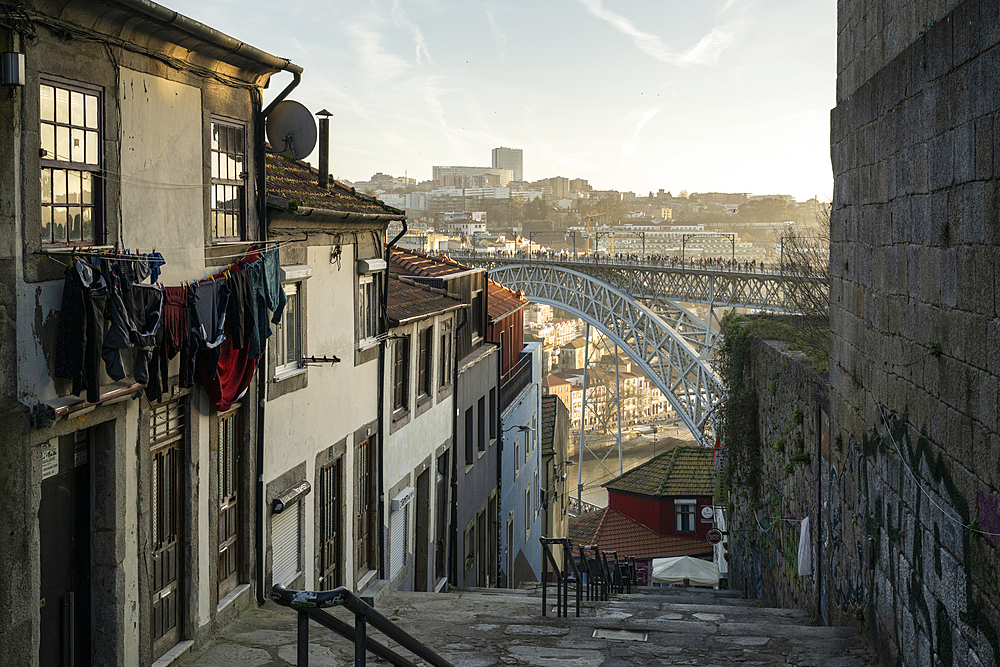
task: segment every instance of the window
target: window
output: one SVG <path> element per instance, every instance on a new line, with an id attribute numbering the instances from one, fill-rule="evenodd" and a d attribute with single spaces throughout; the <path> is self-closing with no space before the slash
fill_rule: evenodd
<path id="1" fill-rule="evenodd" d="M 531 521 L 531 485 L 530 482 L 525 491 L 524 511 L 525 525 L 525 532 L 526 538 L 530 537 Z"/>
<path id="2" fill-rule="evenodd" d="M 487 429 L 486 414 L 486 397 L 484 396 L 478 400 L 478 415 L 479 419 L 478 438 L 478 450 L 481 452 L 485 451 L 486 447 L 486 433 Z"/>
<path id="3" fill-rule="evenodd" d="M 432 390 L 433 331 L 433 327 L 429 327 L 420 332 L 419 336 L 418 379 L 418 395 L 430 395 Z"/>
<path id="4" fill-rule="evenodd" d="M 520 435 L 515 440 L 514 462 L 515 468 L 515 477 L 518 475 L 520 466 Z"/>
<path id="5" fill-rule="evenodd" d="M 451 350 L 452 339 L 450 331 L 441 335 L 441 352 L 440 367 L 439 385 L 443 387 L 449 385 L 451 381 L 452 369 L 452 348 Z"/>
<path id="6" fill-rule="evenodd" d="M 675 500 L 676 532 L 691 532 L 695 531 L 696 500 Z"/>
<path id="7" fill-rule="evenodd" d="M 43 79 L 39 87 L 41 192 L 41 240 L 43 245 L 93 244 L 103 242 L 102 218 L 100 204 L 102 157 L 100 129 L 100 109 L 101 95 L 99 90 L 75 84 L 57 83 Z"/>
<path id="8" fill-rule="evenodd" d="M 410 341 L 408 335 L 406 337 L 396 340 L 394 354 L 393 389 L 393 410 L 409 410 L 409 377 L 410 355 Z"/>
<path id="9" fill-rule="evenodd" d="M 364 343 L 373 343 L 378 334 L 378 319 L 379 303 L 378 296 L 379 290 L 377 276 L 365 274 L 359 277 L 359 302 L 358 325 L 358 339 Z"/>
<path id="10" fill-rule="evenodd" d="M 283 284 L 286 300 L 285 315 L 276 326 L 275 351 L 275 371 L 277 375 L 300 369 L 301 353 L 301 330 L 300 293 L 300 283 Z"/>
<path id="11" fill-rule="evenodd" d="M 465 451 L 466 465 L 469 466 L 473 465 L 475 458 L 474 451 L 475 447 L 474 442 L 474 419 L 473 410 L 471 407 L 465 410 Z"/>
<path id="12" fill-rule="evenodd" d="M 535 516 L 538 517 L 540 499 L 539 497 L 540 493 L 539 476 L 539 472 L 536 467 L 534 474 L 534 478 L 535 498 L 534 508 Z"/>
<path id="13" fill-rule="evenodd" d="M 472 337 L 474 341 L 483 337 L 483 319 L 484 315 L 483 296 L 483 291 L 480 290 L 472 296 L 471 305 L 471 311 Z"/>
<path id="14" fill-rule="evenodd" d="M 246 150 L 244 125 L 229 121 L 213 120 L 211 124 L 211 198 L 212 232 L 213 239 L 217 241 L 244 240 L 245 216 Z"/>
<path id="15" fill-rule="evenodd" d="M 475 519 L 473 519 L 466 528 L 464 532 L 464 551 L 465 555 L 464 570 L 464 575 L 467 577 L 475 563 Z"/>

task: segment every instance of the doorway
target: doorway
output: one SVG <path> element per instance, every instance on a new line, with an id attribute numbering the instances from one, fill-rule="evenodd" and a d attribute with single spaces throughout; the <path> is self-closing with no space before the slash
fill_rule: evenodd
<path id="1" fill-rule="evenodd" d="M 83 430 L 53 441 L 42 447 L 42 467 L 41 498 L 39 510 L 40 548 L 40 628 L 39 665 L 58 667 L 90 664 L 91 660 L 91 498 L 88 430 Z"/>
<path id="2" fill-rule="evenodd" d="M 429 591 L 428 580 L 430 501 L 430 469 L 428 468 L 418 475 L 416 486 L 415 548 L 414 580 L 413 591 Z"/>
<path id="3" fill-rule="evenodd" d="M 343 584 L 342 570 L 341 566 L 340 529 L 342 519 L 341 504 L 342 493 L 341 460 L 339 458 L 320 469 L 320 491 L 319 495 L 320 509 L 320 563 L 319 590 L 331 590 Z"/>

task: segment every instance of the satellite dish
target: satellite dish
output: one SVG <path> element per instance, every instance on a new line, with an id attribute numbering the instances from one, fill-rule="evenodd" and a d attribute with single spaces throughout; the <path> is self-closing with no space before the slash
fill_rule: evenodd
<path id="1" fill-rule="evenodd" d="M 266 123 L 266 133 L 272 152 L 292 159 L 299 160 L 306 158 L 314 149 L 317 141 L 317 128 L 311 112 L 299 102 L 286 100 L 278 104 L 268 117 Z"/>

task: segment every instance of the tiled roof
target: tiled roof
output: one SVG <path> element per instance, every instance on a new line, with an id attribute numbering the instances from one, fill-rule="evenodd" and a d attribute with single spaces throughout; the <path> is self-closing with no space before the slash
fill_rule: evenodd
<path id="1" fill-rule="evenodd" d="M 488 280 L 488 288 L 487 309 L 490 322 L 496 322 L 512 312 L 524 307 L 528 302 L 520 290 L 515 292 L 494 281 Z"/>
<path id="2" fill-rule="evenodd" d="M 470 267 L 461 264 L 443 255 L 433 257 L 424 253 L 397 247 L 393 247 L 390 254 L 389 267 L 390 272 L 405 276 L 411 276 L 440 277 L 469 271 Z"/>
<path id="3" fill-rule="evenodd" d="M 549 374 L 542 379 L 542 387 L 551 387 L 572 384 L 564 379 L 559 377 L 554 374 Z"/>
<path id="4" fill-rule="evenodd" d="M 630 556 L 640 559 L 658 558 L 685 555 L 711 554 L 714 548 L 706 541 L 669 536 L 662 536 L 609 507 L 570 520 L 569 525 L 570 538 L 574 545 L 584 545 L 597 544 L 601 550 L 615 550 L 619 556 Z"/>
<path id="5" fill-rule="evenodd" d="M 376 198 L 363 194 L 336 181 L 331 177 L 329 190 L 323 190 L 317 184 L 318 170 L 306 163 L 268 152 L 265 156 L 266 172 L 266 185 L 268 194 L 292 201 L 298 206 L 332 211 L 358 213 L 377 214 L 405 217 L 405 212 L 385 204 Z"/>
<path id="6" fill-rule="evenodd" d="M 458 307 L 464 307 L 463 303 L 458 299 L 449 295 L 443 290 L 419 284 L 405 278 L 390 275 L 388 286 L 388 314 L 391 326 L 397 326 L 401 323 L 423 318 Z"/>
<path id="7" fill-rule="evenodd" d="M 713 458 L 713 449 L 692 445 L 683 445 L 662 454 L 627 472 L 603 486 L 610 490 L 651 497 L 690 496 L 713 496 L 715 488 Z"/>
<path id="8" fill-rule="evenodd" d="M 586 341 L 581 336 L 567 343 L 562 346 L 563 349 L 570 348 L 581 348 L 585 346 Z"/>

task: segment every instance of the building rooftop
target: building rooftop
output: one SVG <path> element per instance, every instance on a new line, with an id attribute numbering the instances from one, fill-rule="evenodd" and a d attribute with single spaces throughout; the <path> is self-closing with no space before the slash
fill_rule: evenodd
<path id="1" fill-rule="evenodd" d="M 493 323 L 526 306 L 528 302 L 521 290 L 515 292 L 504 286 L 489 279 L 488 284 L 488 291 L 487 306 L 489 321 Z"/>
<path id="2" fill-rule="evenodd" d="M 443 255 L 433 257 L 425 253 L 398 247 L 393 247 L 390 254 L 389 267 L 390 272 L 404 276 L 441 277 L 474 270 Z"/>
<path id="3" fill-rule="evenodd" d="M 542 380 L 542 387 L 550 387 L 570 385 L 571 383 L 564 379 L 554 374 L 550 374 L 545 376 Z"/>
<path id="4" fill-rule="evenodd" d="M 554 450 L 555 425 L 557 412 L 557 403 L 560 399 L 555 396 L 543 396 L 541 399 L 541 422 L 540 443 L 543 450 L 550 452 Z"/>
<path id="5" fill-rule="evenodd" d="M 307 163 L 267 152 L 265 158 L 267 189 L 269 196 L 281 198 L 289 202 L 289 207 L 297 209 L 305 207 L 331 211 L 368 214 L 379 214 L 400 219 L 405 218 L 405 211 L 389 206 L 375 198 L 358 192 L 353 188 L 336 181 L 331 176 L 329 190 L 324 190 L 318 186 L 318 170 Z"/>
<path id="6" fill-rule="evenodd" d="M 711 554 L 714 548 L 707 541 L 660 535 L 623 514 L 608 507 L 570 519 L 569 524 L 569 537 L 574 545 L 586 545 L 597 544 L 601 550 L 615 550 L 620 556 L 630 556 L 640 559 L 658 558 L 685 555 L 693 556 Z"/>
<path id="7" fill-rule="evenodd" d="M 406 323 L 468 306 L 458 299 L 447 294 L 445 290 L 423 285 L 406 278 L 390 275 L 388 285 L 388 315 L 391 327 Z"/>
<path id="8" fill-rule="evenodd" d="M 713 449 L 692 445 L 683 445 L 657 456 L 603 485 L 608 490 L 650 497 L 693 496 L 714 496 L 715 487 L 713 457 Z"/>

